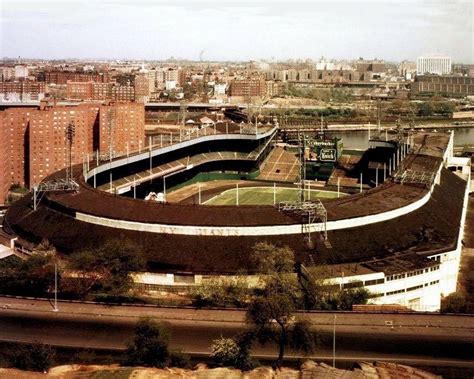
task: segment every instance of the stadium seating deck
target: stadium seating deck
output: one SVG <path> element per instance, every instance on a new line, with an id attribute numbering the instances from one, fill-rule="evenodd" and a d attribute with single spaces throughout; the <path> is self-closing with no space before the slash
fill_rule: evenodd
<path id="1" fill-rule="evenodd" d="M 276 147 L 268 156 L 263 169 L 261 169 L 261 173 L 258 179 L 267 181 L 288 182 L 293 182 L 297 179 L 298 173 L 298 158 L 293 154 L 280 147 Z"/>

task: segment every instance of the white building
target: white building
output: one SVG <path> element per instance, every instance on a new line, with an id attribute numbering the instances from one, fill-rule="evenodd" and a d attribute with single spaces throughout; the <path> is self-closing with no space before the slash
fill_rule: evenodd
<path id="1" fill-rule="evenodd" d="M 172 80 L 167 80 L 165 84 L 166 91 L 167 90 L 171 90 L 176 88 L 176 81 Z"/>
<path id="2" fill-rule="evenodd" d="M 418 57 L 417 62 L 416 68 L 418 76 L 426 73 L 431 74 L 443 75 L 451 73 L 451 57 L 434 56 L 432 57 Z"/>
<path id="3" fill-rule="evenodd" d="M 28 69 L 26 66 L 22 65 L 18 65 L 14 67 L 15 72 L 14 74 L 16 79 L 23 79 L 27 77 L 28 75 Z"/>
<path id="4" fill-rule="evenodd" d="M 214 87 L 214 94 L 217 95 L 225 95 L 226 91 L 227 84 L 215 84 Z"/>

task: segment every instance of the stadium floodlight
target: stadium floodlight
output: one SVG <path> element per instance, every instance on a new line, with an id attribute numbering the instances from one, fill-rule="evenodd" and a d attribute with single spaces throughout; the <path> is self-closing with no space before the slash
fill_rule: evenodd
<path id="1" fill-rule="evenodd" d="M 72 146 L 75 135 L 75 126 L 74 122 L 71 121 L 66 127 L 65 131 L 66 151 L 66 179 L 67 181 L 72 179 Z"/>

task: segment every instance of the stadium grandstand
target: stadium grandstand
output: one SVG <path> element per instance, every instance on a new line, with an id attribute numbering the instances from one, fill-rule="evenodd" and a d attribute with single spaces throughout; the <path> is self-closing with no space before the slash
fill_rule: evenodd
<path id="1" fill-rule="evenodd" d="M 391 142 L 374 140 L 374 147 L 357 161 L 346 158 L 335 172 L 342 176 L 345 170 L 362 174 L 366 185 L 355 194 L 331 199 L 304 200 L 295 204 L 214 206 L 204 204 L 144 201 L 144 195 L 152 190 L 165 194 L 172 189 L 196 183 L 199 178 L 235 180 L 239 183 L 253 179 L 260 185 L 274 186 L 273 181 L 286 182 L 295 188 L 301 188 L 301 183 L 293 183 L 298 175 L 299 164 L 294 154 L 275 145 L 276 127 L 270 125 L 242 128 L 242 124 L 233 124 L 224 130 L 213 129 L 165 146 L 150 146 L 148 150 L 114 158 L 102 162 L 92 161 L 75 168 L 73 178 L 78 185 L 78 190 L 30 193 L 11 206 L 5 217 L 4 230 L 11 235 L 12 243 L 19 248 L 25 243 L 38 243 L 46 237 L 62 254 L 71 254 L 89 245 L 97 245 L 109 239 L 120 238 L 132 240 L 142 248 L 147 258 L 149 271 L 179 276 L 186 271 L 191 283 L 199 283 L 203 276 L 233 274 L 248 269 L 253 245 L 260 241 L 289 246 L 295 251 L 297 261 L 310 271 L 313 267 L 323 265 L 330 279 L 336 284 L 348 287 L 355 281 L 369 289 L 376 304 L 398 303 L 420 310 L 438 310 L 441 296 L 455 291 L 470 181 L 470 160 L 453 157 L 453 133 L 415 133 Z M 65 175 L 61 170 L 45 180 L 57 181 Z M 221 189 L 217 185 L 209 190 L 217 194 L 230 187 L 227 182 Z M 385 175 L 378 173 L 385 164 Z"/>

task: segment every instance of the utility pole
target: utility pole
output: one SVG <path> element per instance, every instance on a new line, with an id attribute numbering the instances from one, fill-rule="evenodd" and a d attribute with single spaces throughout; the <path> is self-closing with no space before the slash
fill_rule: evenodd
<path id="1" fill-rule="evenodd" d="M 333 368 L 335 368 L 335 364 L 336 348 L 336 322 L 337 316 L 338 315 L 334 314 L 333 332 Z"/>
<path id="2" fill-rule="evenodd" d="M 300 168 L 299 172 L 298 199 L 299 202 L 302 203 L 305 201 L 305 197 L 304 184 L 306 176 L 306 172 L 305 151 L 305 136 L 303 132 L 302 134 L 299 127 L 298 130 L 298 136 L 299 154 L 299 158 Z"/>
<path id="3" fill-rule="evenodd" d="M 379 135 L 380 135 L 381 127 L 381 100 L 379 97 L 377 100 L 377 130 Z"/>
<path id="4" fill-rule="evenodd" d="M 55 266 L 55 282 L 54 299 L 54 305 L 53 312 L 58 312 L 59 310 L 57 306 L 57 296 L 58 272 L 57 263 L 56 260 L 54 264 Z"/>

